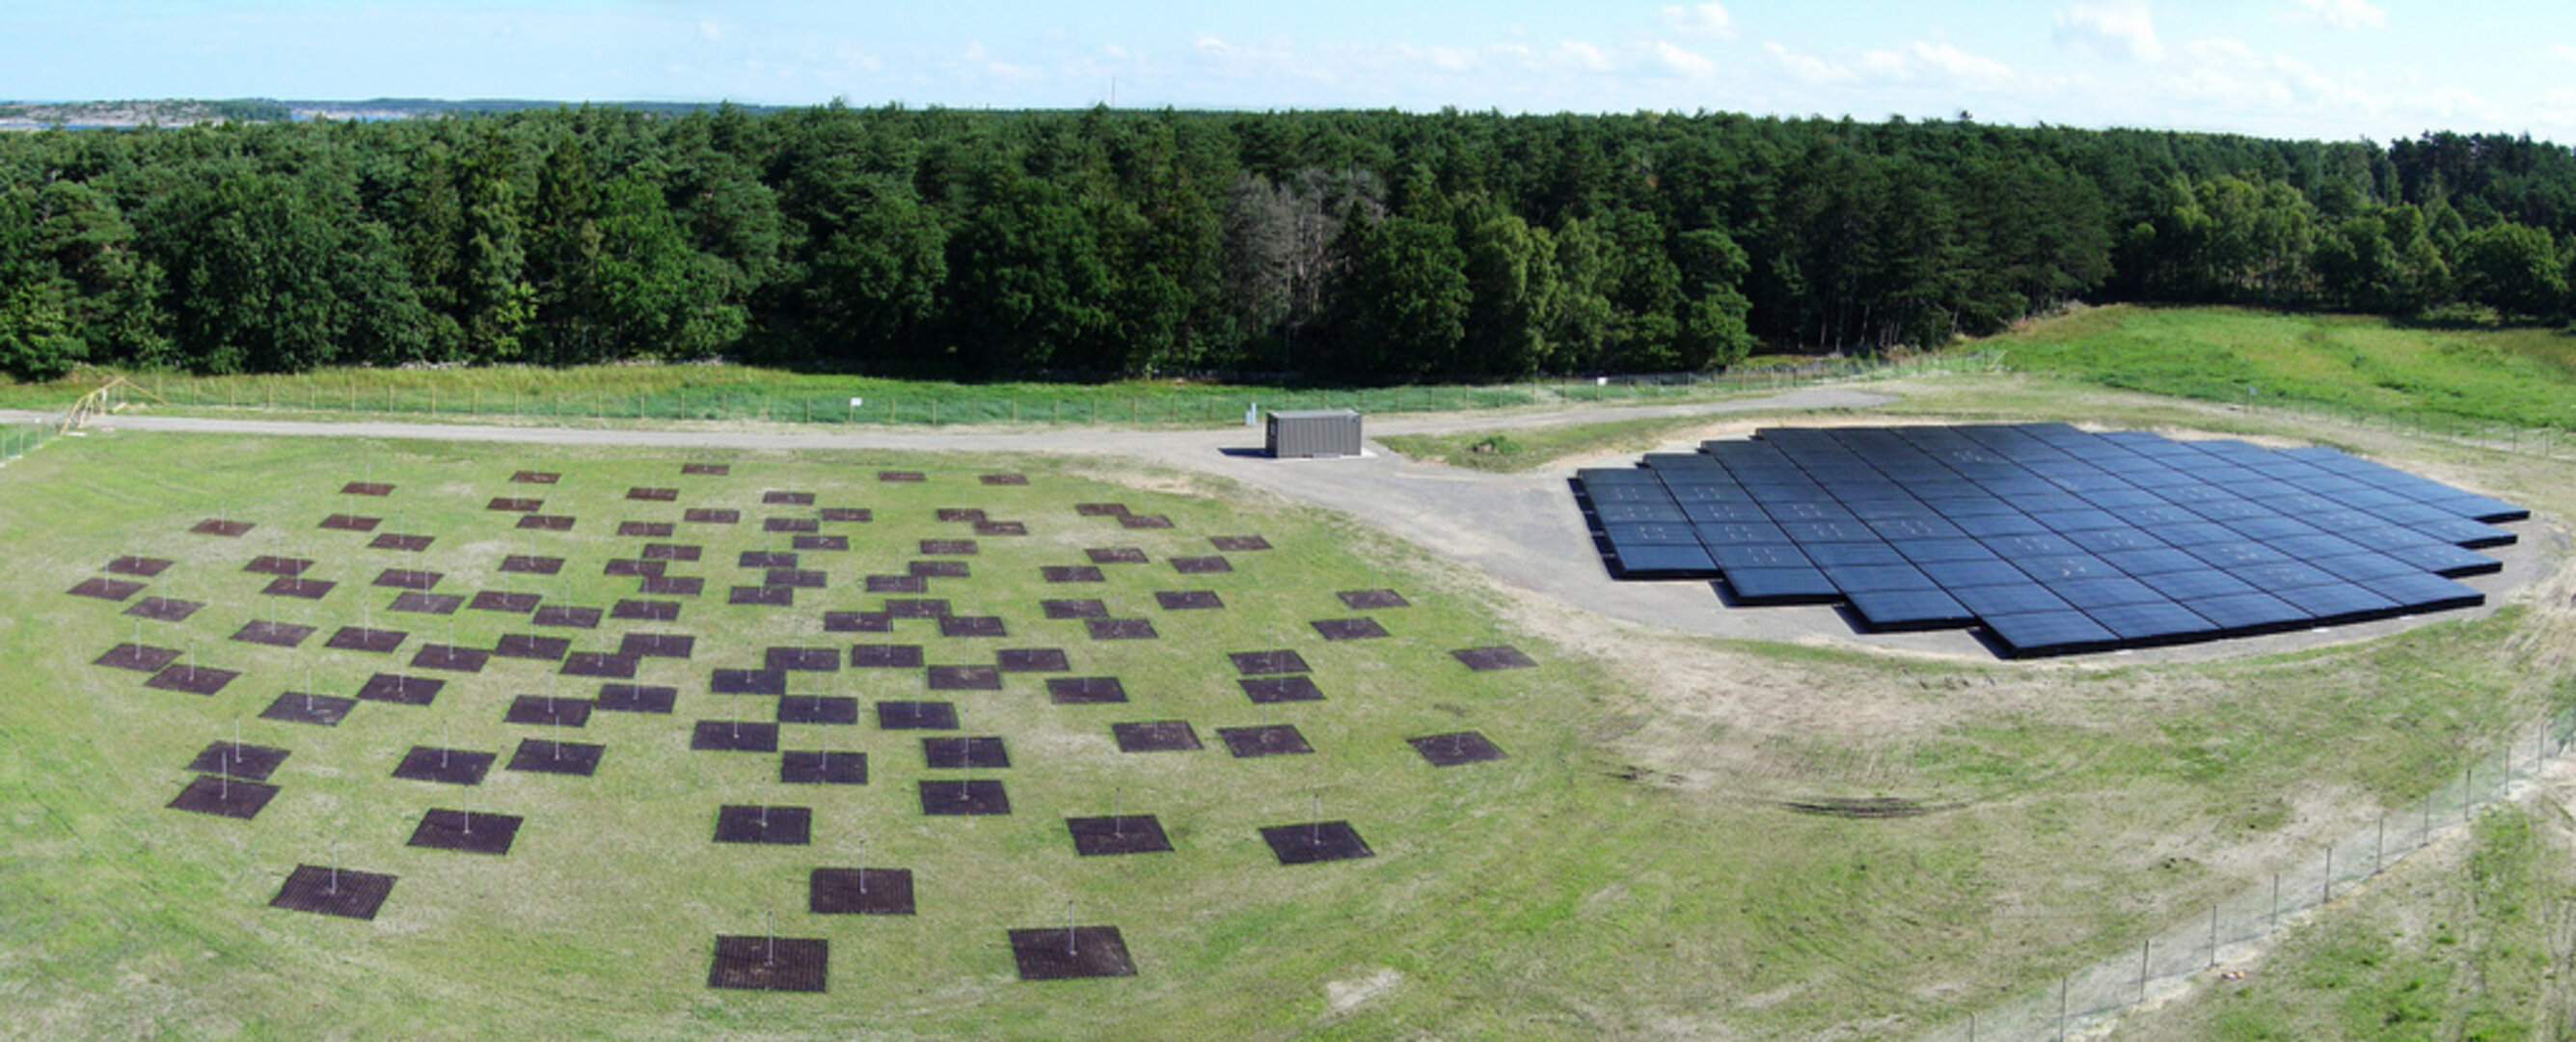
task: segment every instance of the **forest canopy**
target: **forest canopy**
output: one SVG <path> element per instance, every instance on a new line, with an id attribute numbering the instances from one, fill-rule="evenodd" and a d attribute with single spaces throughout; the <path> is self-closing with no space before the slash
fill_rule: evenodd
<path id="1" fill-rule="evenodd" d="M 0 133 L 0 373 L 41 380 L 83 364 L 214 373 L 295 371 L 329 365 L 572 363 L 721 356 L 800 368 L 977 379 L 1217 372 L 1338 381 L 1489 380 L 1548 373 L 1697 371 L 1732 364 L 1755 348 L 1873 352 L 1986 333 L 2077 299 L 2239 303 L 2408 315 L 2464 304 L 2514 318 L 2564 319 L 2576 246 L 2576 154 L 2529 138 L 2435 134 L 2387 144 L 1901 120 L 1880 123 L 1675 114 L 1515 116 L 1453 112 L 1007 112 L 833 106 L 760 113 L 577 107 L 387 122 L 230 123 L 182 128 Z"/>

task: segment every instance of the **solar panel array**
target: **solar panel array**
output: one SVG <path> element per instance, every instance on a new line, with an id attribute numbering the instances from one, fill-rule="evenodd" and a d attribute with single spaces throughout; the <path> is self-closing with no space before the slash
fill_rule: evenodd
<path id="1" fill-rule="evenodd" d="M 1582 469 L 1574 488 L 1612 574 L 1624 579 L 1714 579 L 1737 605 L 1842 604 L 1856 628 L 1878 632 L 1978 627 L 1999 654 L 2018 657 L 2079 653 L 2259 634 L 2480 605 L 2485 595 L 2454 578 L 2499 571 L 2502 563 L 2475 550 L 2516 541 L 2500 524 L 2528 518 L 2528 510 L 2325 448 L 2271 450 L 2237 440 L 2180 441 L 2141 431 L 2090 433 L 2062 423 L 1764 430 L 1749 440 L 1705 442 L 1698 453 L 1648 454 L 1637 467 Z"/>

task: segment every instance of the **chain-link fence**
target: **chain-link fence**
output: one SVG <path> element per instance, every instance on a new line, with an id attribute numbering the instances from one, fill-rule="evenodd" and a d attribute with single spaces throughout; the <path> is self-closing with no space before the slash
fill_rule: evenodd
<path id="1" fill-rule="evenodd" d="M 11 462 L 55 437 L 55 425 L 49 423 L 17 424 L 0 423 L 0 464 Z"/>
<path id="2" fill-rule="evenodd" d="M 315 375 L 276 377 L 144 377 L 140 383 L 166 404 L 187 408 L 530 419 L 550 421 L 710 421 L 890 425 L 997 425 L 1001 424 L 1210 426 L 1240 423 L 1249 411 L 1349 408 L 1368 414 L 1466 411 L 1532 406 L 1649 401 L 1999 365 L 2001 356 L 1990 353 L 1905 359 L 1829 359 L 1782 366 L 1742 367 L 1714 373 L 1683 372 L 1537 380 L 1498 385 L 1331 388 L 1177 387 L 1132 394 L 1118 388 L 1062 388 L 982 395 L 946 391 L 900 394 L 743 387 L 680 386 L 641 390 L 558 383 L 540 371 L 521 383 L 476 372 L 459 376 L 379 374 L 341 380 Z"/>
<path id="3" fill-rule="evenodd" d="M 2390 812 L 2250 887 L 2177 923 L 2123 953 L 2065 975 L 2046 986 L 1924 1035 L 1927 1042 L 2046 1042 L 2080 1036 L 2164 987 L 2227 963 L 2273 935 L 2296 916 L 2345 893 L 2469 821 L 2479 809 L 2505 798 L 2513 785 L 2533 777 L 2564 753 L 2576 731 L 2576 710 L 2559 713 L 2518 736 L 2504 748 L 2483 758 L 2424 798 Z"/>

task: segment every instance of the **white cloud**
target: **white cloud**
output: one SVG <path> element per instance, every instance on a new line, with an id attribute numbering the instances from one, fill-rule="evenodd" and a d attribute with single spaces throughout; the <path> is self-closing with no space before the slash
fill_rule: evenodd
<path id="1" fill-rule="evenodd" d="M 1658 41 L 1654 48 L 1656 58 L 1668 69 L 1687 77 L 1702 78 L 1714 75 L 1716 68 L 1715 63 L 1705 56 L 1669 42 Z"/>
<path id="2" fill-rule="evenodd" d="M 2147 0 L 2079 0 L 2058 13 L 2053 37 L 2058 43 L 2100 56 L 2152 62 L 2162 59 L 2165 50 L 2156 35 L 2152 14 Z"/>
<path id="3" fill-rule="evenodd" d="M 1560 53 L 1582 68 L 1591 71 L 1610 71 L 1614 66 L 1614 62 L 1600 47 L 1587 42 L 1575 40 L 1564 40 L 1559 46 Z"/>
<path id="4" fill-rule="evenodd" d="M 704 39 L 711 42 L 720 42 L 726 39 L 727 33 L 723 26 L 714 20 L 703 20 L 698 25 L 697 29 L 700 36 Z"/>
<path id="5" fill-rule="evenodd" d="M 1194 41 L 1194 46 L 1197 50 L 1208 53 L 1222 53 L 1232 49 L 1224 40 L 1211 36 L 1202 36 Z"/>
<path id="6" fill-rule="evenodd" d="M 1806 83 L 1815 84 L 1846 82 L 1856 79 L 1858 75 L 1849 68 L 1821 58 L 1792 51 L 1775 42 L 1765 41 L 1764 51 L 1793 78 Z"/>
<path id="7" fill-rule="evenodd" d="M 1662 19 L 1665 25 L 1679 32 L 1712 35 L 1731 39 L 1737 34 L 1731 14 L 1721 3 L 1707 2 L 1688 6 L 1667 6 L 1662 9 Z"/>
<path id="8" fill-rule="evenodd" d="M 2277 20 L 2293 24 L 2309 24 L 2344 30 L 2353 30 L 2385 27 L 2386 11 L 2364 0 L 2291 0 L 2290 6 L 2279 13 Z"/>

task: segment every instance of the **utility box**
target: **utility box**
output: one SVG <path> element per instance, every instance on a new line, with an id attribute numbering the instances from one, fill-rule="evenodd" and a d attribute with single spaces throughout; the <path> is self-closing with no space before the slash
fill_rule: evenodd
<path id="1" fill-rule="evenodd" d="M 1279 411 L 1268 413 L 1267 444 L 1269 454 L 1275 458 L 1329 458 L 1361 455 L 1362 429 L 1361 415 L 1349 408 L 1321 410 Z"/>

